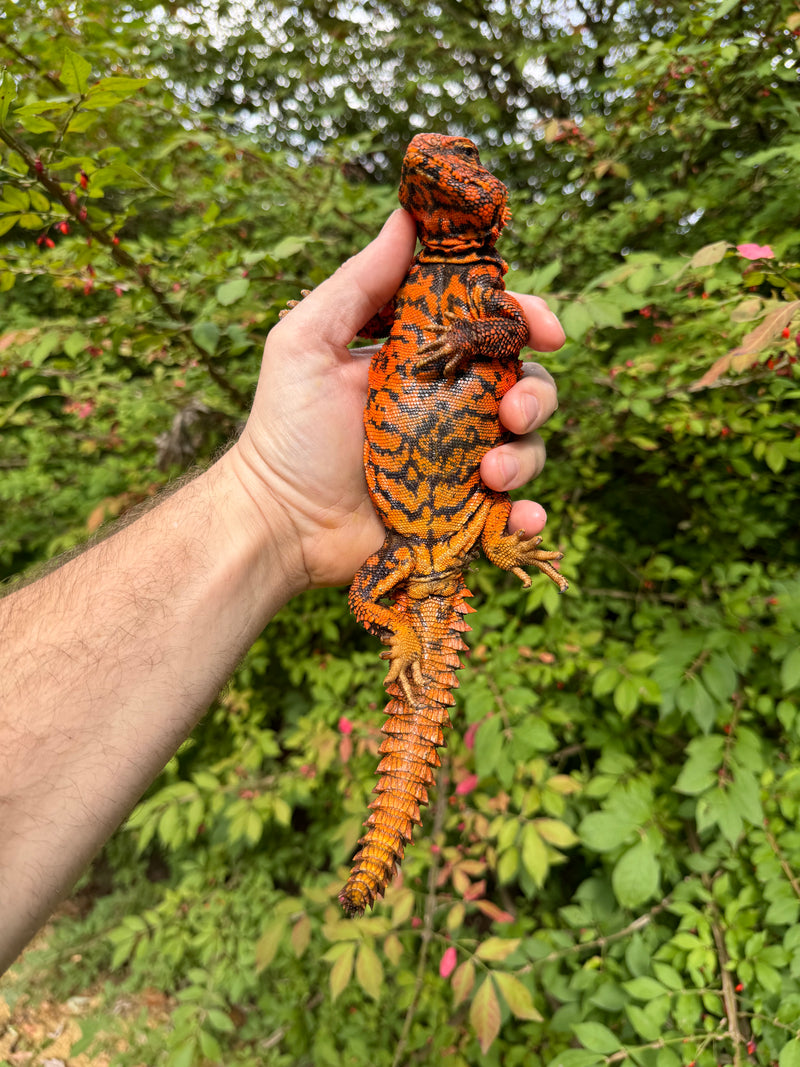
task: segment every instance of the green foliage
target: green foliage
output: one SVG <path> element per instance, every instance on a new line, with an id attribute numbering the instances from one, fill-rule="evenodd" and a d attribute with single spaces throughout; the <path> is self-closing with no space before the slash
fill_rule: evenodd
<path id="1" fill-rule="evenodd" d="M 171 475 L 210 458 L 246 414 L 264 334 L 299 288 L 317 283 L 371 236 L 395 202 L 396 159 L 408 134 L 425 125 L 474 135 L 513 191 L 514 221 L 503 241 L 512 289 L 542 292 L 564 323 L 569 343 L 543 361 L 559 380 L 561 408 L 546 429 L 550 461 L 535 490 L 550 512 L 547 542 L 563 546 L 572 590 L 562 598 L 542 580 L 527 591 L 481 564 L 471 576 L 478 612 L 434 809 L 385 901 L 363 921 L 344 922 L 335 903 L 369 801 L 380 738 L 381 665 L 375 645 L 348 616 L 342 591 L 314 592 L 291 603 L 256 644 L 200 727 L 174 758 L 105 853 L 113 885 L 84 918 L 60 921 L 47 948 L 24 965 L 66 996 L 107 974 L 109 1013 L 86 1023 L 85 1047 L 116 1031 L 112 996 L 156 987 L 172 997 L 168 1032 L 141 1029 L 117 1064 L 490 1064 L 579 1067 L 630 1060 L 640 1067 L 800 1062 L 800 780 L 798 528 L 800 257 L 793 160 L 800 154 L 793 87 L 800 22 L 792 4 L 584 5 L 585 23 L 573 29 L 554 4 L 429 5 L 427 22 L 404 4 L 278 5 L 240 25 L 226 4 L 215 21 L 187 8 L 168 15 L 140 0 L 108 25 L 104 6 L 83 0 L 67 15 L 38 3 L 0 17 L 0 47 L 7 67 L 0 87 L 0 565 L 5 576 L 51 556 L 151 494 Z M 60 967 L 81 946 L 82 968 Z"/>

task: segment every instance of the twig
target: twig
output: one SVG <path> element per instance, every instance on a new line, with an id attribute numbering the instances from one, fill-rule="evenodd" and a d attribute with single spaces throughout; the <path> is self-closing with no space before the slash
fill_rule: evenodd
<path id="1" fill-rule="evenodd" d="M 727 966 L 730 960 L 725 944 L 725 937 L 718 908 L 713 899 L 709 906 L 711 931 L 716 949 L 722 986 L 722 996 L 728 1027 L 728 1036 L 733 1044 L 733 1067 L 742 1067 L 743 1059 L 742 1055 L 748 1040 L 748 1035 L 742 1033 L 739 1023 L 739 1016 L 736 992 L 732 975 Z M 687 829 L 687 840 L 691 850 L 697 854 L 701 851 L 699 842 L 694 826 L 690 825 Z M 701 880 L 711 896 L 714 879 L 707 873 L 702 873 Z"/>

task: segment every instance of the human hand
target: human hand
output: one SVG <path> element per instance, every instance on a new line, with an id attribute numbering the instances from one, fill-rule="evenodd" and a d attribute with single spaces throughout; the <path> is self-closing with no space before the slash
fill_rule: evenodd
<path id="1" fill-rule="evenodd" d="M 347 347 L 367 321 L 397 292 L 413 256 L 416 238 L 415 221 L 400 209 L 391 215 L 378 237 L 305 298 L 268 335 L 253 409 L 236 448 L 238 474 L 280 546 L 293 590 L 348 582 L 363 561 L 381 545 L 386 531 L 367 494 L 363 468 L 363 417 L 370 355 L 376 347 L 352 350 Z M 538 364 L 524 364 L 523 377 L 500 401 L 500 421 L 518 438 L 486 453 L 480 472 L 488 487 L 500 491 L 521 487 L 541 471 L 546 453 L 537 431 L 557 407 L 556 387 L 551 376 Z M 515 294 L 528 321 L 531 346 L 541 351 L 553 351 L 563 344 L 564 334 L 555 316 L 538 297 Z M 541 531 L 547 519 L 543 508 L 531 500 L 514 503 L 509 525 L 533 535 Z"/>

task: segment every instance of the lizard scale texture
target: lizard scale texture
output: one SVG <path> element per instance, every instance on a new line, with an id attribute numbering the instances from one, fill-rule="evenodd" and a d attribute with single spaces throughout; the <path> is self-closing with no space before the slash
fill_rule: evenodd
<path id="1" fill-rule="evenodd" d="M 561 554 L 540 549 L 540 538 L 508 533 L 509 497 L 486 487 L 478 472 L 483 455 L 507 438 L 498 421 L 499 400 L 520 377 L 519 353 L 528 340 L 528 328 L 519 304 L 504 290 L 505 265 L 494 246 L 508 218 L 506 187 L 482 166 L 475 144 L 464 138 L 421 133 L 410 142 L 403 163 L 399 202 L 416 220 L 420 250 L 394 300 L 363 328 L 362 335 L 388 338 L 372 360 L 366 409 L 364 461 L 369 494 L 387 529 L 384 545 L 360 567 L 350 590 L 350 608 L 361 623 L 388 646 L 382 656 L 390 662 L 385 686 L 390 693 L 375 794 L 351 874 L 338 899 L 347 915 L 360 915 L 381 896 L 394 875 L 432 785 L 453 697 L 469 606 L 463 571 L 480 546 L 490 561 L 530 582 L 524 567 L 537 567 L 564 589 L 567 583 L 552 565 Z"/>

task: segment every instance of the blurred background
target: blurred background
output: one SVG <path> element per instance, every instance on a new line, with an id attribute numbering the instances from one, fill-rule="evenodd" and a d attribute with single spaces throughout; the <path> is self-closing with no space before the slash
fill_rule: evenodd
<path id="1" fill-rule="evenodd" d="M 0 16 L 0 578 L 10 578 L 78 544 L 181 473 L 207 463 L 243 422 L 254 389 L 264 337 L 283 306 L 370 240 L 396 203 L 400 159 L 413 133 L 429 130 L 472 137 L 488 167 L 510 187 L 513 220 L 500 241 L 511 288 L 542 294 L 565 325 L 567 345 L 542 360 L 559 381 L 560 409 L 545 429 L 550 462 L 531 492 L 549 510 L 547 544 L 562 547 L 571 589 L 563 598 L 541 578 L 530 589 L 480 563 L 469 576 L 477 609 L 438 789 L 396 883 L 368 918 L 345 922 L 336 902 L 371 794 L 384 704 L 379 646 L 348 615 L 345 589 L 318 591 L 292 601 L 253 648 L 228 687 L 30 950 L 0 984 L 0 1063 L 136 1065 L 501 1065 L 582 1067 L 631 1061 L 641 1067 L 759 1063 L 800 1067 L 800 788 L 798 519 L 800 284 L 798 9 L 794 2 L 375 2 L 242 4 L 8 0 Z"/>

